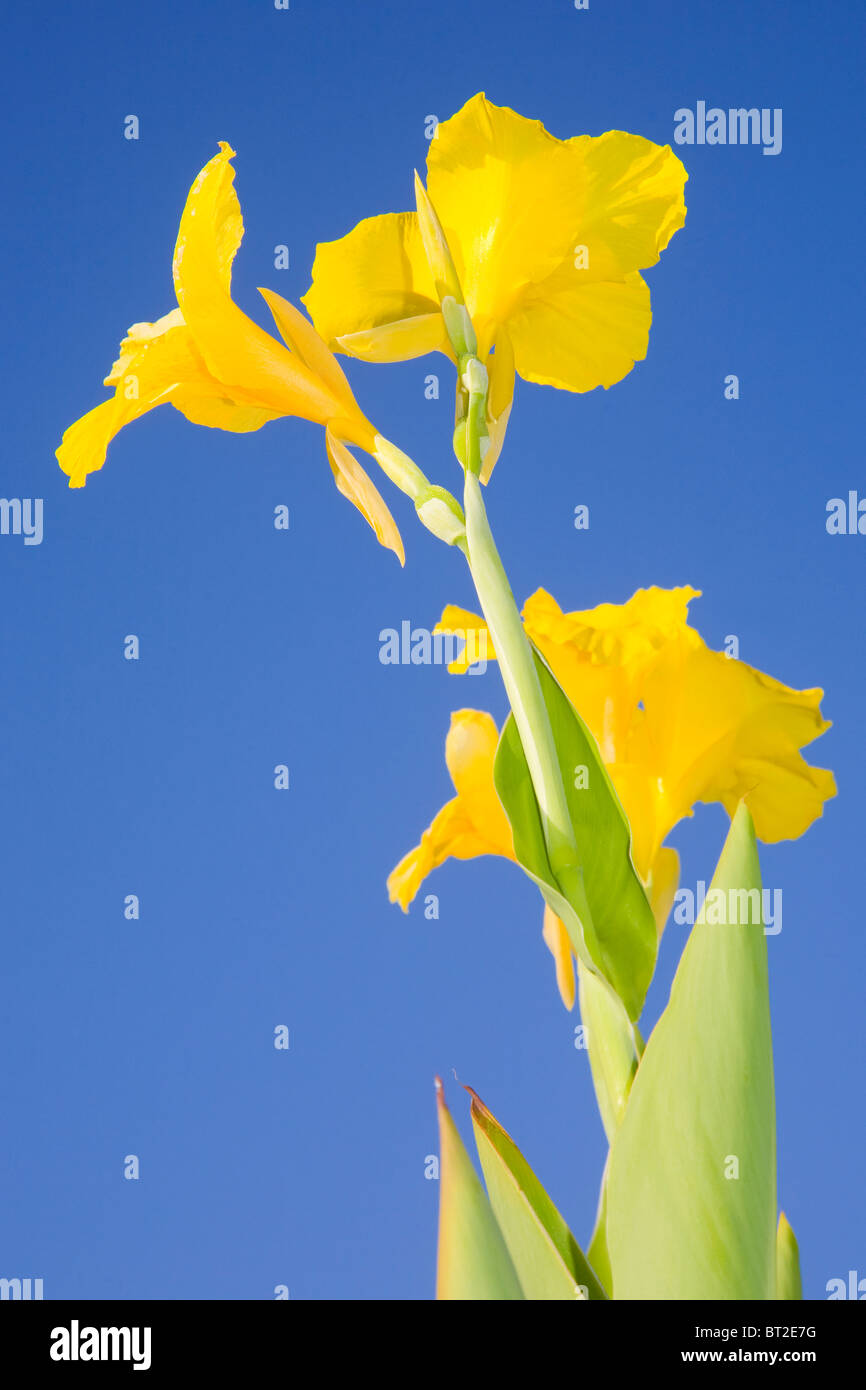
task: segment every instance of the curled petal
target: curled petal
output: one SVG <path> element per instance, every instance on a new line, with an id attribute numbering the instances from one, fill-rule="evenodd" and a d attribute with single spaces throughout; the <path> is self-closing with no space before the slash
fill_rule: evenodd
<path id="1" fill-rule="evenodd" d="M 366 472 L 331 428 L 326 429 L 326 445 L 329 459 L 339 491 L 356 506 L 374 530 L 378 540 L 384 546 L 393 550 L 402 566 L 405 562 L 405 553 L 400 533 L 387 506 Z"/>
<path id="2" fill-rule="evenodd" d="M 487 842 L 480 836 L 459 802 L 459 798 L 453 798 L 437 813 L 429 828 L 423 832 L 420 843 L 403 858 L 388 877 L 387 884 L 390 902 L 396 901 L 405 913 L 425 878 L 448 858 L 469 859 L 490 852 Z"/>
<path id="3" fill-rule="evenodd" d="M 389 876 L 388 887 L 391 902 L 398 901 L 405 912 L 425 877 L 448 858 L 469 859 L 485 854 L 494 854 L 514 859 L 513 841 L 509 824 L 496 794 L 493 778 L 493 764 L 499 737 L 495 722 L 486 712 L 464 709 L 453 713 L 446 743 L 446 762 L 458 795 L 445 805 L 422 836 L 420 844 L 406 855 Z"/>
<path id="4" fill-rule="evenodd" d="M 174 257 L 174 283 L 181 311 L 211 376 L 223 383 L 232 397 L 240 390 L 254 396 L 263 408 L 285 415 L 295 415 L 324 425 L 346 410 L 315 372 L 249 318 L 230 298 L 231 259 L 243 233 L 239 203 L 233 187 L 234 173 L 230 161 L 234 153 L 223 141 L 219 153 L 203 169 L 192 186 L 182 217 Z M 358 443 L 373 437 L 365 433 Z"/>

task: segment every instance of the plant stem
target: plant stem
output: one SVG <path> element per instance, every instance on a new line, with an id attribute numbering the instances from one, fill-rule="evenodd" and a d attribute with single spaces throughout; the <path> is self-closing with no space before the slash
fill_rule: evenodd
<path id="1" fill-rule="evenodd" d="M 490 529 L 480 483 L 487 429 L 488 372 L 471 350 L 459 359 L 460 384 L 466 397 L 464 507 L 467 560 L 487 625 L 494 645 L 538 805 L 550 868 L 561 890 L 580 920 L 584 941 L 592 960 L 598 964 L 601 956 L 585 888 L 581 863 L 550 719 L 542 692 L 533 652 Z"/>
<path id="2" fill-rule="evenodd" d="M 579 856 L 549 718 L 535 664 L 535 658 L 524 631 L 523 624 L 491 532 L 478 477 L 468 468 L 465 477 L 464 509 L 466 521 L 468 562 L 483 613 L 492 639 L 538 801 L 551 868 L 568 896 L 567 880 L 580 876 L 580 897 L 585 898 L 579 867 Z"/>

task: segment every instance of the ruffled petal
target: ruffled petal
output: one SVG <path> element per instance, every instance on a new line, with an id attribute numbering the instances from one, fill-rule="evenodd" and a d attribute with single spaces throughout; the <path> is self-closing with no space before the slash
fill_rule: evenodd
<path id="1" fill-rule="evenodd" d="M 521 298 L 510 324 L 518 373 L 526 380 L 579 392 L 615 385 L 646 355 L 651 318 L 649 290 L 638 271 L 656 264 L 661 252 L 685 219 L 683 189 L 687 174 L 669 146 L 660 147 L 641 137 L 619 132 L 609 132 L 598 138 L 569 141 L 575 156 L 574 182 L 582 188 L 582 207 L 567 254 L 551 274 L 535 282 Z"/>
<path id="2" fill-rule="evenodd" d="M 575 181 L 576 149 L 589 138 L 563 142 L 550 135 L 539 121 L 527 119 L 509 108 L 496 106 L 481 92 L 470 99 L 458 113 L 440 125 L 428 153 L 428 191 L 451 249 L 469 311 L 481 339 L 493 326 L 504 324 L 528 287 L 548 277 L 563 260 L 572 245 L 583 203 L 583 188 Z"/>
<path id="3" fill-rule="evenodd" d="M 558 140 L 539 123 L 492 103 L 480 92 L 440 126 L 429 148 L 427 190 L 443 230 L 483 352 L 504 328 L 511 334 L 517 371 L 525 379 L 581 392 L 616 383 L 645 355 L 651 318 L 648 289 L 637 272 L 654 264 L 685 217 L 683 190 L 687 174 L 672 149 L 623 132 Z M 366 218 L 341 240 L 318 245 L 311 288 L 303 299 L 319 332 L 330 346 L 374 362 L 403 360 L 448 346 L 415 212 Z M 506 363 L 500 373 L 503 399 L 492 410 L 491 449 L 485 471 L 488 477 L 500 450 L 514 387 Z"/>
<path id="4" fill-rule="evenodd" d="M 649 663 L 664 645 L 688 626 L 688 603 L 699 593 L 688 586 L 668 591 L 655 587 L 639 590 L 624 604 L 602 604 L 593 609 L 564 613 L 551 595 L 541 588 L 527 600 L 522 611 L 526 632 L 547 660 L 562 687 L 589 726 L 608 765 L 627 758 L 627 741 L 640 697 L 640 678 Z"/>
<path id="5" fill-rule="evenodd" d="M 118 386 L 130 370 L 130 365 L 144 347 L 165 336 L 173 329 L 186 327 L 180 308 L 176 308 L 154 322 L 142 322 L 131 325 L 121 343 L 118 356 L 104 380 L 104 385 Z"/>
<path id="6" fill-rule="evenodd" d="M 702 592 L 689 586 L 667 589 L 652 587 L 637 590 L 624 604 L 603 603 L 592 609 L 565 613 L 550 594 L 541 588 L 527 600 L 523 612 L 524 619 L 533 636 L 584 653 L 600 664 L 623 667 L 637 674 L 670 639 L 688 629 L 688 604 Z"/>
<path id="7" fill-rule="evenodd" d="M 276 416 L 240 391 L 234 399 L 223 385 L 211 377 L 178 310 L 153 323 L 134 324 L 121 345 L 120 352 L 105 382 L 116 387 L 114 397 L 93 409 L 67 429 L 56 455 L 62 469 L 69 475 L 71 487 L 83 486 L 87 475 L 102 468 L 109 443 L 124 426 L 159 405 L 170 402 L 194 422 L 237 431 L 252 431 Z"/>
<path id="8" fill-rule="evenodd" d="M 721 802 L 731 815 L 742 798 L 750 808 L 758 837 L 767 842 L 798 838 L 822 812 L 824 802 L 836 793 L 832 773 L 808 765 L 798 751 L 831 727 L 820 712 L 821 689 L 796 690 L 728 655 L 710 650 L 692 629 L 666 644 L 642 680 L 642 711 L 631 738 L 629 760 L 646 767 L 656 783 L 656 836 L 659 844 L 670 828 L 698 802 Z"/>
<path id="9" fill-rule="evenodd" d="M 660 146 L 639 136 L 613 130 L 597 138 L 581 136 L 562 141 L 549 134 L 541 124 L 491 103 L 480 93 L 439 127 L 428 157 L 428 190 L 454 255 L 468 306 L 481 336 L 488 324 L 505 324 L 523 302 L 561 268 L 596 281 L 620 281 L 653 264 L 685 219 L 684 188 L 687 172 L 669 146 Z M 589 256 L 584 272 L 574 270 L 582 247 Z"/>
<path id="10" fill-rule="evenodd" d="M 685 222 L 684 186 L 688 176 L 682 163 L 669 146 L 660 146 L 642 137 L 619 131 L 610 131 L 579 146 L 583 192 L 583 205 L 574 243 L 587 249 L 585 272 L 591 279 L 617 279 L 655 264 L 673 235 Z"/>

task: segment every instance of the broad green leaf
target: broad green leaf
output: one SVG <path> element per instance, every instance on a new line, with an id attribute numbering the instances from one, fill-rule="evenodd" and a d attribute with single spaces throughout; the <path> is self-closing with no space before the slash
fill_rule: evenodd
<path id="1" fill-rule="evenodd" d="M 605 1299 L 604 1291 L 560 1214 L 511 1138 L 471 1088 L 466 1088 L 472 1097 L 471 1112 L 476 1142 L 493 1211 L 504 1237 L 526 1298 L 535 1301 L 573 1301 L 577 1299 Z"/>
<path id="2" fill-rule="evenodd" d="M 520 738 L 512 714 L 503 727 L 494 767 L 496 789 L 512 827 L 516 855 L 522 867 L 537 884 L 551 908 L 564 923 L 579 958 L 610 981 L 633 1020 L 638 1017 L 653 972 L 657 949 L 657 930 L 648 899 L 630 858 L 630 829 L 592 735 L 546 665 L 536 651 L 538 675 L 551 724 L 580 857 L 583 881 L 598 946 L 594 949 L 589 925 L 580 921 L 579 911 L 567 900 L 550 866 L 539 811 Z"/>
<path id="3" fill-rule="evenodd" d="M 440 1140 L 440 1199 L 437 1290 L 437 1300 L 479 1301 L 522 1300 L 524 1295 L 501 1232 L 479 1179 L 445 1103 L 441 1080 L 436 1079 Z"/>
<path id="4" fill-rule="evenodd" d="M 606 1229 L 613 1279 L 613 1296 L 618 1300 L 733 1300 L 774 1298 L 776 1250 L 775 1112 L 765 936 L 761 920 L 760 871 L 751 816 L 743 803 L 736 813 L 707 898 L 683 953 L 668 1004 L 646 1046 L 610 1156 Z"/>
<path id="5" fill-rule="evenodd" d="M 799 1300 L 803 1298 L 798 1245 L 795 1235 L 783 1211 L 779 1218 L 776 1247 L 776 1299 L 781 1300 Z"/>

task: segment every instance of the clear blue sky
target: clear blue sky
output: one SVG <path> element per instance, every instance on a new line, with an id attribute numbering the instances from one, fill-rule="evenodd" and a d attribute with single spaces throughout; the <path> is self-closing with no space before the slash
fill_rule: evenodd
<path id="1" fill-rule="evenodd" d="M 3 536 L 3 740 L 1 1276 L 43 1277 L 46 1297 L 270 1298 L 282 1282 L 295 1298 L 430 1298 L 433 1286 L 437 1185 L 423 1176 L 436 1142 L 432 1075 L 442 1072 L 458 1116 L 466 1114 L 451 1071 L 476 1088 L 519 1143 L 582 1240 L 591 1226 L 604 1148 L 585 1061 L 554 989 L 535 890 L 503 861 L 450 864 L 438 873 L 439 922 L 388 906 L 383 880 L 450 792 L 442 752 L 450 711 L 468 703 L 504 716 L 498 671 L 467 682 L 436 667 L 385 667 L 377 660 L 380 628 L 434 623 L 445 601 L 472 604 L 463 562 L 424 533 L 395 494 L 409 557 L 404 572 L 335 491 L 316 427 L 284 420 L 248 437 L 195 428 L 166 407 L 125 432 L 84 491 L 70 492 L 53 458 L 63 427 L 106 395 L 101 385 L 126 326 L 173 307 L 169 262 L 188 185 L 222 138 L 233 143 L 247 231 L 233 281 L 239 302 L 264 320 L 257 283 L 296 299 L 306 290 L 316 241 L 338 237 L 364 215 L 408 207 L 428 114 L 445 119 L 479 88 L 564 136 L 621 127 L 667 143 L 677 108 L 697 104 L 783 108 L 784 150 L 774 158 L 753 147 L 686 147 L 688 220 L 650 277 L 655 315 L 648 360 L 612 391 L 577 397 L 520 384 L 509 439 L 489 495 L 492 520 L 519 599 L 543 583 L 567 609 L 622 600 L 645 584 L 698 586 L 695 621 L 712 646 L 737 633 L 743 658 L 795 686 L 823 685 L 832 728 L 810 755 L 836 771 L 841 794 L 805 840 L 763 850 L 765 882 L 784 891 L 784 931 L 769 939 L 780 1137 L 780 1198 L 800 1239 L 807 1296 L 865 1263 L 863 1172 L 864 537 L 826 535 L 826 500 L 866 486 L 862 462 L 862 7 L 858 4 L 596 0 L 582 13 L 567 0 L 443 0 L 434 6 L 294 0 L 286 13 L 267 0 L 52 4 L 8 9 L 3 22 L 5 336 L 2 495 L 45 498 L 44 543 Z M 450 384 L 442 361 L 350 369 L 363 408 L 432 474 L 454 486 Z M 706 807 L 676 833 L 686 885 L 710 877 L 725 831 L 722 811 Z M 662 1008 L 686 929 L 670 924 L 650 1005 Z M 439 369 L 443 398 L 424 400 L 424 374 Z M 290 765 L 291 791 L 273 790 L 272 768 Z M 277 503 L 292 509 L 288 534 L 270 524 Z M 592 508 L 588 534 L 571 525 L 578 502 Z M 127 633 L 140 635 L 141 660 L 122 660 Z M 123 1180 L 124 1155 L 140 1156 L 140 1181 Z M 123 919 L 126 894 L 140 895 L 141 920 Z M 271 1045 L 277 1024 L 292 1030 L 288 1054 Z M 726 374 L 740 376 L 741 400 L 723 399 Z M 290 245 L 291 269 L 273 269 L 278 243 Z M 126 115 L 139 115 L 140 140 L 122 138 Z"/>

